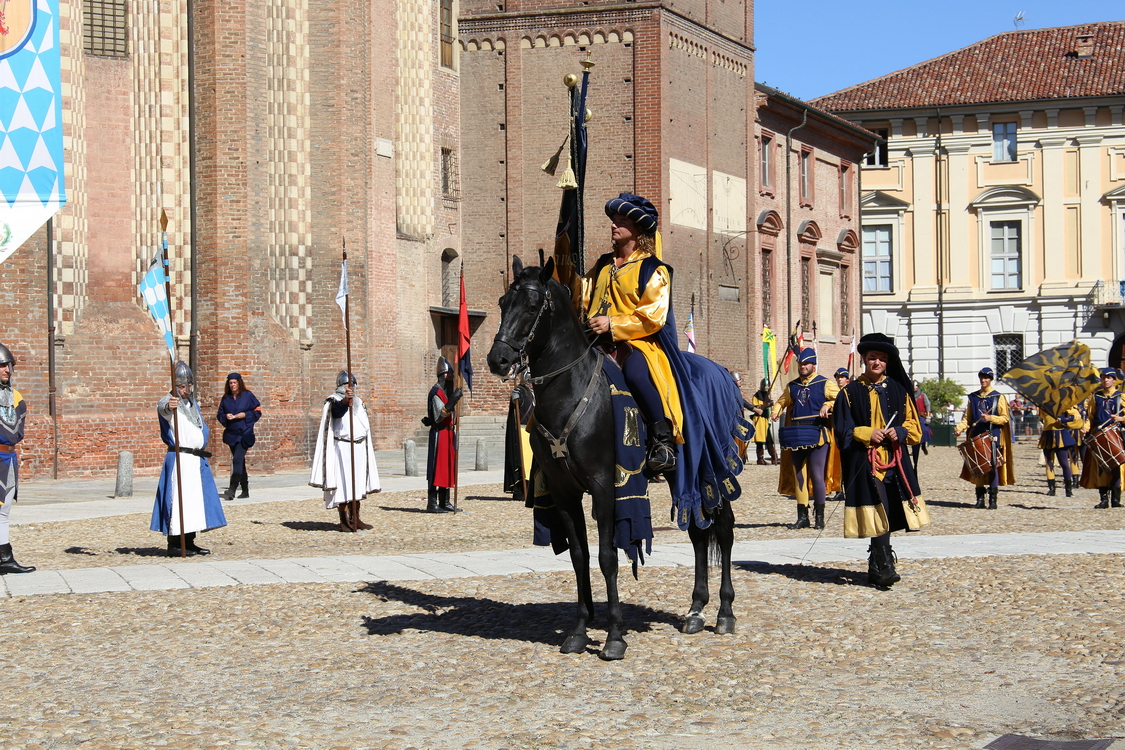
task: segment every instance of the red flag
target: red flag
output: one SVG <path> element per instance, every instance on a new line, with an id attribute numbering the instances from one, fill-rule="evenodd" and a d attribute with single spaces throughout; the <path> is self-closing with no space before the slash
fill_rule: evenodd
<path id="1" fill-rule="evenodd" d="M 801 328 L 801 323 L 799 320 L 790 335 L 789 340 L 789 345 L 783 363 L 783 368 L 786 374 L 789 372 L 790 363 L 794 358 L 799 356 L 803 337 L 803 330 L 799 335 L 798 332 Z"/>
<path id="2" fill-rule="evenodd" d="M 463 380 L 470 392 L 472 391 L 472 381 L 473 371 L 470 359 L 471 334 L 470 329 L 463 273 L 460 278 L 460 295 L 458 329 L 459 334 L 458 347 L 458 358 L 461 375 Z"/>

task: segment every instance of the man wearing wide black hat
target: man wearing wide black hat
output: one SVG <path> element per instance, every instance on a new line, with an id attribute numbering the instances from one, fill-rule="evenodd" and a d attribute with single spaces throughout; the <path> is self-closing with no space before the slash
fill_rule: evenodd
<path id="1" fill-rule="evenodd" d="M 911 463 L 905 454 L 904 446 L 917 444 L 921 437 L 921 426 L 910 388 L 910 384 L 893 340 L 881 333 L 871 333 L 862 337 L 856 348 L 864 363 L 864 373 L 840 392 L 834 410 L 834 430 L 842 461 L 845 502 L 844 536 L 850 538 L 870 538 L 868 583 L 884 590 L 900 580 L 890 542 L 891 532 L 902 530 L 914 531 L 929 523 L 929 516 Z"/>
<path id="2" fill-rule="evenodd" d="M 992 387 L 995 376 L 994 369 L 985 366 L 977 373 L 981 388 L 968 396 L 968 403 L 963 418 L 954 431 L 957 436 L 968 431 L 969 438 L 978 438 L 986 434 L 991 437 L 993 457 L 991 461 L 994 468 L 982 476 L 974 475 L 967 466 L 963 467 L 960 478 L 976 485 L 976 499 L 975 508 L 985 508 L 984 499 L 986 490 L 988 495 L 988 509 L 997 509 L 998 486 L 1015 485 L 1010 410 L 1006 397 Z"/>

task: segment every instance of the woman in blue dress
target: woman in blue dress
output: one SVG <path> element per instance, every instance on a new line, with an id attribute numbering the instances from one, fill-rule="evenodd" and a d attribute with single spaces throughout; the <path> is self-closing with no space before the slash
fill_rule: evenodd
<path id="1" fill-rule="evenodd" d="M 245 461 L 246 451 L 255 444 L 254 425 L 261 416 L 261 404 L 254 394 L 246 389 L 241 374 L 233 371 L 227 377 L 224 396 L 219 405 L 217 419 L 224 426 L 223 441 L 230 449 L 232 457 L 232 467 L 229 487 L 223 494 L 228 501 L 235 496 L 235 492 L 241 487 L 239 498 L 248 498 L 248 480 Z"/>

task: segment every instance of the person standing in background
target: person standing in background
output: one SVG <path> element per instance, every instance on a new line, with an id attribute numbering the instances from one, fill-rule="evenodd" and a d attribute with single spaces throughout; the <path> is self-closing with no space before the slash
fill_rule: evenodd
<path id="1" fill-rule="evenodd" d="M 261 417 L 261 405 L 253 393 L 246 389 L 241 374 L 235 371 L 227 375 L 224 395 L 218 409 L 217 419 L 224 426 L 223 441 L 230 448 L 232 459 L 232 467 L 229 487 L 223 495 L 228 500 L 234 498 L 236 490 L 241 487 L 239 498 L 248 498 L 248 477 L 245 464 L 246 451 L 255 444 L 254 425 Z"/>

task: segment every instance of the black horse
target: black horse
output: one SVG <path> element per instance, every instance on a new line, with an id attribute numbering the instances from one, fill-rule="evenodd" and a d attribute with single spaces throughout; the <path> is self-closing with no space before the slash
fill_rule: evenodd
<path id="1" fill-rule="evenodd" d="M 590 642 L 586 632 L 594 614 L 586 524 L 582 504 L 583 492 L 592 496 L 592 514 L 599 531 L 599 564 L 606 583 L 609 621 L 606 641 L 598 655 L 605 660 L 622 659 L 626 651 L 617 583 L 619 553 L 613 545 L 615 457 L 614 424 L 609 389 L 600 371 L 599 357 L 591 346 L 572 304 L 569 291 L 552 278 L 554 260 L 548 260 L 544 267 L 524 268 L 518 257 L 513 259 L 513 282 L 500 300 L 501 322 L 487 360 L 492 373 L 505 378 L 525 357 L 533 375 L 542 380 L 535 385 L 534 419 L 554 436 L 562 436 L 569 422 L 572 426 L 565 440 L 566 456 L 537 430 L 531 433 L 531 448 L 544 474 L 566 534 L 577 582 L 578 607 L 576 624 L 561 646 L 562 653 L 583 652 Z M 734 515 L 727 501 L 717 507 L 706 530 L 692 525 L 688 531 L 695 550 L 695 582 L 690 609 L 681 632 L 696 633 L 704 629 L 703 609 L 708 602 L 708 552 L 716 548 L 723 565 L 716 633 L 733 633 L 736 620 L 732 608 L 731 553 L 734 537 Z"/>

